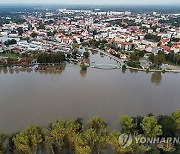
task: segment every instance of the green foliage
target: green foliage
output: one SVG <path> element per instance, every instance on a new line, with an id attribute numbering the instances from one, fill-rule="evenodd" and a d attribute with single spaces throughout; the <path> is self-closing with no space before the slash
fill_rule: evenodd
<path id="1" fill-rule="evenodd" d="M 107 125 L 101 118 L 97 116 L 97 117 L 92 118 L 91 120 L 87 122 L 86 127 L 87 128 L 89 128 L 85 131 L 84 135 L 85 141 L 90 148 L 91 146 L 91 152 L 94 153 L 98 153 L 102 150 L 106 148 L 108 136 L 108 132 Z"/>
<path id="2" fill-rule="evenodd" d="M 3 153 L 4 151 L 4 149 L 3 145 L 8 137 L 7 135 L 0 131 L 0 153 Z"/>
<path id="3" fill-rule="evenodd" d="M 81 68 L 81 70 L 87 70 L 87 67 L 84 62 L 81 62 L 80 66 Z"/>
<path id="4" fill-rule="evenodd" d="M 165 60 L 165 54 L 157 54 L 159 55 L 155 55 L 154 58 L 154 64 L 157 66 L 163 65 L 162 64 Z"/>
<path id="5" fill-rule="evenodd" d="M 133 133 L 131 134 L 135 133 L 136 126 L 133 122 L 133 119 L 131 118 L 127 115 L 122 115 L 120 118 L 120 123 L 122 127 L 122 132 L 125 133 Z"/>
<path id="6" fill-rule="evenodd" d="M 15 44 L 17 44 L 17 41 L 14 39 L 10 39 L 12 40 L 8 40 L 3 43 L 7 46 Z"/>
<path id="7" fill-rule="evenodd" d="M 43 142 L 43 137 L 41 133 L 41 128 L 40 128 L 36 126 L 32 126 L 23 131 L 17 134 L 16 135 L 13 139 L 12 139 L 14 143 L 15 149 L 17 152 L 30 153 L 36 153 L 40 144 Z"/>
<path id="8" fill-rule="evenodd" d="M 171 117 L 173 116 L 161 115 L 157 117 L 158 121 L 158 125 L 159 123 L 162 127 L 162 133 L 163 131 L 162 136 L 165 137 L 173 137 L 175 136 L 174 132 L 175 134 L 176 125 L 174 119 Z"/>
<path id="9" fill-rule="evenodd" d="M 128 65 L 128 66 L 136 68 L 141 68 L 140 63 L 135 61 L 129 60 L 125 63 Z"/>
<path id="10" fill-rule="evenodd" d="M 124 66 L 123 64 L 122 69 L 122 70 L 126 70 L 127 69 L 125 64 Z"/>
<path id="11" fill-rule="evenodd" d="M 17 29 L 19 37 L 20 35 L 21 37 L 24 31 L 22 27 L 18 27 Z"/>
<path id="12" fill-rule="evenodd" d="M 45 25 L 41 23 L 40 23 L 38 28 L 41 29 L 45 29 Z"/>
<path id="13" fill-rule="evenodd" d="M 180 64 L 180 52 L 179 52 L 177 53 L 176 53 L 174 57 L 174 61 L 176 64 Z"/>
<path id="14" fill-rule="evenodd" d="M 180 110 L 179 110 L 175 112 L 174 112 L 172 116 L 176 124 L 176 129 L 179 130 L 180 130 Z"/>
<path id="15" fill-rule="evenodd" d="M 38 34 L 34 32 L 33 31 L 30 35 L 32 38 L 36 38 Z"/>
<path id="16" fill-rule="evenodd" d="M 159 36 L 148 33 L 144 36 L 145 39 L 150 40 L 157 42 L 159 42 L 161 39 L 161 37 Z"/>
<path id="17" fill-rule="evenodd" d="M 87 154 L 94 154 L 105 153 L 107 150 L 107 145 L 111 146 L 114 153 L 121 153 L 138 154 L 142 153 L 149 154 L 157 154 L 161 151 L 162 153 L 167 152 L 179 153 L 179 145 L 174 145 L 170 142 L 166 143 L 162 143 L 155 145 L 147 144 L 143 144 L 139 142 L 135 142 L 142 137 L 154 137 L 158 136 L 163 137 L 175 137 L 179 131 L 180 117 L 180 111 L 178 110 L 170 116 L 159 116 L 156 118 L 150 115 L 144 118 L 139 116 L 132 118 L 126 115 L 121 116 L 120 121 L 122 127 L 122 131 L 115 130 L 111 130 L 107 127 L 107 123 L 98 116 L 92 118 L 84 125 L 82 121 L 82 118 L 78 118 L 74 121 L 63 120 L 59 120 L 55 123 L 51 123 L 48 127 L 43 129 L 39 127 L 35 126 L 28 127 L 28 128 L 9 137 L 1 132 L 0 133 L 0 153 L 24 153 L 28 154 L 41 153 L 43 150 L 43 153 L 64 153 Z M 120 144 L 119 143 L 119 136 L 123 133 L 131 133 L 133 138 L 131 146 L 126 147 Z M 9 140 L 7 147 L 5 145 L 7 139 Z"/>
<path id="18" fill-rule="evenodd" d="M 52 53 L 52 54 L 45 52 L 39 52 L 37 55 L 37 62 L 40 63 L 63 63 L 61 62 L 65 61 L 65 57 L 64 53 L 60 52 Z"/>
<path id="19" fill-rule="evenodd" d="M 145 117 L 142 122 L 141 125 L 142 128 L 144 132 L 145 136 L 150 137 L 154 137 L 158 136 L 162 134 L 162 126 L 160 125 L 158 125 L 157 120 L 155 117 L 151 116 L 149 117 Z"/>
<path id="20" fill-rule="evenodd" d="M 78 49 L 79 48 L 79 44 L 77 43 L 73 43 L 72 45 L 73 49 Z"/>
<path id="21" fill-rule="evenodd" d="M 83 53 L 83 56 L 87 59 L 88 59 L 90 54 L 89 53 L 88 51 L 87 51 Z"/>

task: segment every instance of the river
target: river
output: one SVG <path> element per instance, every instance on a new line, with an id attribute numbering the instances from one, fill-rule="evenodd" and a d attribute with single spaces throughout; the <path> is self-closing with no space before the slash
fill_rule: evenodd
<path id="1" fill-rule="evenodd" d="M 156 115 L 163 114 L 170 114 L 180 108 L 180 74 L 170 73 L 160 74 L 162 73 L 149 73 L 126 70 L 124 73 L 121 69 L 104 70 L 89 67 L 87 72 L 80 71 L 80 67 L 78 65 L 68 64 L 61 72 L 35 72 L 30 68 L 0 68 L 0 129 L 5 132 L 10 133 L 23 129 L 32 124 L 43 126 L 58 119 L 74 119 L 77 117 L 84 117 L 84 122 L 96 115 L 100 116 L 109 124 L 111 128 L 119 129 L 119 119 L 122 114 L 127 114 L 131 116 L 142 115 L 146 115 L 151 112 Z M 107 56 L 103 56 L 99 54 L 91 54 L 91 63 L 95 63 L 118 64 Z"/>

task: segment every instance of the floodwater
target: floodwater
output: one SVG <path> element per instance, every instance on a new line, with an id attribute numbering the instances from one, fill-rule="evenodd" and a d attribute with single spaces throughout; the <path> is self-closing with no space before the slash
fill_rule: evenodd
<path id="1" fill-rule="evenodd" d="M 104 69 L 88 68 L 87 72 L 81 71 L 78 65 L 69 64 L 61 71 L 36 72 L 30 68 L 0 68 L 0 129 L 5 132 L 10 133 L 23 129 L 32 124 L 43 126 L 58 119 L 69 119 L 73 120 L 77 117 L 84 117 L 84 122 L 96 115 L 100 116 L 109 124 L 111 128 L 119 129 L 119 117 L 123 114 L 127 114 L 131 116 L 142 115 L 146 115 L 151 112 L 156 115 L 163 114 L 170 114 L 180 108 L 180 74 L 170 73 L 161 74 L 159 73 L 149 73 L 126 70 L 124 73 L 121 69 L 103 70 Z M 108 57 L 104 57 L 98 53 L 98 54 L 91 55 L 91 63 L 96 64 L 117 64 L 116 62 Z"/>

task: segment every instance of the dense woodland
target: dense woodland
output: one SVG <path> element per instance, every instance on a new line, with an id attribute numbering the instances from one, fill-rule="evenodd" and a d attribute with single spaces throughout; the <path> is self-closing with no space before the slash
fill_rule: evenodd
<path id="1" fill-rule="evenodd" d="M 75 121 L 63 120 L 58 120 L 57 122 L 51 123 L 46 127 L 31 126 L 26 129 L 19 132 L 10 135 L 0 132 L 0 147 L 1 153 L 24 153 L 28 154 L 41 153 L 43 152 L 48 153 L 66 153 L 87 154 L 94 153 L 92 154 L 109 153 L 118 153 L 139 154 L 143 153 L 148 154 L 162 154 L 166 153 L 179 154 L 180 152 L 180 144 L 164 143 L 149 145 L 151 144 L 145 144 L 133 142 L 130 146 L 126 147 L 121 146 L 118 140 L 120 135 L 123 133 L 127 133 L 136 134 L 137 136 L 152 137 L 179 137 L 180 129 L 180 109 L 171 115 L 162 115 L 155 117 L 151 113 L 144 117 L 140 116 L 134 117 L 129 117 L 128 115 L 124 115 L 120 117 L 119 126 L 120 130 L 111 130 L 106 122 L 99 117 L 94 117 L 87 122 L 83 124 L 83 119 L 78 117 Z"/>

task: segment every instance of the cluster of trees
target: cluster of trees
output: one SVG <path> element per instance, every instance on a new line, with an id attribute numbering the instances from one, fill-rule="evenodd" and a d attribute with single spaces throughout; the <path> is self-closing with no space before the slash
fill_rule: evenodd
<path id="1" fill-rule="evenodd" d="M 149 60 L 155 64 L 156 67 L 157 65 L 157 67 L 161 65 L 162 65 L 163 61 L 164 63 L 166 59 L 165 60 L 165 56 L 164 52 L 160 52 L 156 55 L 155 56 L 152 52 L 149 56 Z"/>
<path id="2" fill-rule="evenodd" d="M 155 56 L 152 52 L 151 55 L 150 53 L 149 60 L 155 64 L 157 66 L 163 65 L 161 64 L 165 62 L 165 61 L 173 63 L 177 65 L 180 64 L 180 52 L 175 54 L 174 51 L 172 51 L 168 54 L 166 54 L 162 51 L 160 52 L 156 55 Z"/>
<path id="3" fill-rule="evenodd" d="M 17 41 L 14 39 L 10 39 L 12 40 L 8 40 L 3 43 L 7 46 L 15 44 L 17 44 Z"/>
<path id="4" fill-rule="evenodd" d="M 37 62 L 40 63 L 63 63 L 61 62 L 65 61 L 65 57 L 64 53 L 60 52 L 52 53 L 43 52 L 39 52 L 37 55 Z"/>
<path id="5" fill-rule="evenodd" d="M 125 19 L 123 19 L 123 21 L 127 23 L 127 25 L 123 25 L 122 22 L 122 19 L 115 19 L 117 20 L 109 21 L 111 25 L 118 25 L 122 27 L 134 26 L 138 26 L 140 25 L 136 23 L 135 20 Z"/>
<path id="6" fill-rule="evenodd" d="M 173 26 L 179 27 L 180 25 L 180 17 L 175 17 L 177 18 L 171 17 L 170 16 L 169 20 L 160 19 L 159 22 L 159 23 L 164 24 L 168 24 L 169 23 Z"/>
<path id="7" fill-rule="evenodd" d="M 166 55 L 166 61 L 171 62 L 176 64 L 180 64 L 180 52 L 175 54 L 174 51 L 171 51 L 170 53 Z"/>
<path id="8" fill-rule="evenodd" d="M 105 40 L 100 40 L 98 41 L 94 39 L 93 39 L 89 41 L 88 45 L 91 46 L 102 49 L 104 49 L 106 44 L 107 44 L 107 41 Z"/>
<path id="9" fill-rule="evenodd" d="M 36 126 L 31 126 L 24 130 L 14 134 L 10 135 L 5 134 L 0 131 L 0 152 L 5 153 L 9 152 L 12 153 L 24 153 L 28 154 L 43 153 L 64 153 L 87 154 L 96 154 L 103 153 L 111 151 L 110 146 L 114 153 L 119 153 L 138 154 L 142 153 L 147 154 L 163 154 L 167 152 L 169 153 L 178 154 L 180 151 L 180 145 L 178 144 L 173 145 L 172 142 L 155 144 L 155 145 L 139 143 L 133 141 L 131 145 L 127 147 L 125 147 L 119 143 L 119 136 L 123 133 L 127 133 L 136 134 L 136 137 L 158 137 L 162 138 L 173 137 L 177 137 L 177 135 L 180 131 L 180 109 L 170 116 L 162 115 L 155 117 L 151 114 L 146 117 L 136 116 L 138 117 L 130 117 L 126 115 L 121 116 L 120 119 L 121 131 L 117 130 L 113 130 L 109 129 L 107 123 L 99 117 L 94 117 L 86 123 L 84 125 L 82 118 L 78 118 L 74 121 L 70 121 L 60 120 L 54 123 L 49 124 L 48 128 L 44 128 Z"/>
<path id="10" fill-rule="evenodd" d="M 144 36 L 145 39 L 150 40 L 157 42 L 159 42 L 161 39 L 161 37 L 159 36 L 148 33 Z"/>
<path id="11" fill-rule="evenodd" d="M 141 62 L 130 60 L 129 59 L 126 63 L 126 65 L 127 65 L 134 68 L 141 68 L 140 63 Z"/>
<path id="12" fill-rule="evenodd" d="M 57 30 L 53 30 L 55 31 L 48 31 L 47 34 L 49 36 L 54 36 L 57 32 Z"/>
<path id="13" fill-rule="evenodd" d="M 37 33 L 33 32 L 29 35 L 33 38 L 35 38 L 39 35 Z"/>
<path id="14" fill-rule="evenodd" d="M 131 53 L 130 54 L 130 59 L 134 61 L 139 61 L 140 58 L 144 57 L 145 53 L 144 51 L 135 51 Z"/>

